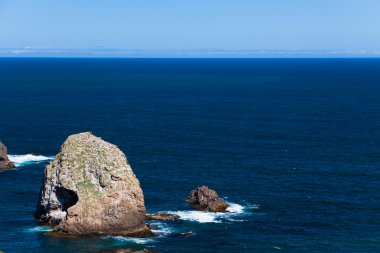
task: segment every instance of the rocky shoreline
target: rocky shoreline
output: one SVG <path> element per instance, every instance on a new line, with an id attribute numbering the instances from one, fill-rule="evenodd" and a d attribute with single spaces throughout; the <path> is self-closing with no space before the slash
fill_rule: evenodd
<path id="1" fill-rule="evenodd" d="M 7 148 L 0 140 L 0 170 L 7 169 L 11 169 L 17 167 L 9 160 L 7 152 Z"/>
<path id="2" fill-rule="evenodd" d="M 156 214 L 146 214 L 146 218 L 152 220 L 172 220 L 179 219 L 180 217 L 180 216 L 176 214 L 164 213 L 160 213 Z"/>
<path id="3" fill-rule="evenodd" d="M 144 195 L 139 182 L 124 154 L 118 147 L 105 141 L 89 132 L 70 135 L 62 145 L 60 151 L 45 169 L 36 210 L 33 216 L 44 225 L 52 227 L 53 231 L 45 233 L 46 235 L 70 238 L 84 236 L 95 236 L 104 235 L 149 238 L 155 236 L 145 220 L 173 221 L 182 217 L 177 214 L 165 213 L 147 214 L 144 201 Z M 186 200 L 194 209 L 205 212 L 227 212 L 228 204 L 221 199 L 215 191 L 204 185 L 191 191 Z M 8 158 L 6 146 L 0 142 L 0 169 L 16 167 Z M 130 248 L 119 252 L 133 252 Z"/>

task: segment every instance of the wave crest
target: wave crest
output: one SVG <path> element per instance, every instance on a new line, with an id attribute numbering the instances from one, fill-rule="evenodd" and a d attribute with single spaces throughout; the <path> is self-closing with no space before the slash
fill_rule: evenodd
<path id="1" fill-rule="evenodd" d="M 24 155 L 8 155 L 9 160 L 13 162 L 16 166 L 17 167 L 23 166 L 29 164 L 37 163 L 47 161 L 54 159 L 54 156 L 45 156 L 39 155 L 28 154 Z"/>
<path id="2" fill-rule="evenodd" d="M 54 230 L 50 227 L 44 226 L 37 226 L 35 227 L 26 229 L 26 232 L 38 233 L 39 232 L 49 232 Z"/>
<path id="3" fill-rule="evenodd" d="M 180 215 L 180 219 L 190 221 L 195 221 L 201 223 L 220 223 L 224 220 L 222 219 L 232 220 L 229 218 L 239 215 L 243 214 L 245 211 L 245 206 L 236 203 L 228 202 L 226 203 L 230 206 L 227 209 L 228 212 L 222 213 L 221 211 L 220 213 L 206 212 L 193 210 L 189 211 L 181 211 L 169 212 L 175 214 Z"/>
<path id="4" fill-rule="evenodd" d="M 135 238 L 131 237 L 115 236 L 104 236 L 101 238 L 106 239 L 114 239 L 121 242 L 131 242 L 137 244 L 147 244 L 155 242 L 156 241 L 152 238 Z"/>

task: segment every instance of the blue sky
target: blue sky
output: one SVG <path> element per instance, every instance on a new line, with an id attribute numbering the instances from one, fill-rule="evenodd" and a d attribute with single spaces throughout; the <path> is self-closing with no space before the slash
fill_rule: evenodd
<path id="1" fill-rule="evenodd" d="M 222 54 L 239 55 L 294 54 L 313 54 L 362 55 L 367 56 L 380 55 L 380 0 L 264 0 L 260 1 L 250 0 L 194 0 L 190 1 L 180 0 L 142 0 L 138 1 L 120 0 L 67 0 L 63 1 L 41 0 L 0 0 L 0 55 L 49 54 L 77 55 L 96 54 L 113 55 L 154 54 L 158 56 L 168 54 L 200 54 L 215 55 Z"/>

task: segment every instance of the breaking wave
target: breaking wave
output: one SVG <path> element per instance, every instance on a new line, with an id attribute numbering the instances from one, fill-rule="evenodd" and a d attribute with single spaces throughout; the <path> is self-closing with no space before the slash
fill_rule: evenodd
<path id="1" fill-rule="evenodd" d="M 222 221 L 217 220 L 218 216 L 222 215 L 220 214 L 222 213 L 213 213 L 197 211 L 177 211 L 172 213 L 176 214 L 180 216 L 180 219 L 190 221 L 196 221 L 200 223 L 219 223 Z"/>
<path id="2" fill-rule="evenodd" d="M 106 236 L 102 236 L 103 239 L 111 239 L 116 240 L 122 242 L 130 242 L 138 244 L 146 244 L 155 242 L 155 239 L 153 238 L 138 238 L 132 237 L 116 236 L 112 236 L 108 235 Z"/>
<path id="3" fill-rule="evenodd" d="M 165 237 L 173 233 L 173 229 L 163 222 L 155 222 L 157 221 L 149 223 L 151 227 L 151 231 L 156 234 L 156 237 L 150 238 L 136 238 L 132 237 L 116 236 L 107 236 L 101 237 L 104 239 L 113 239 L 122 242 L 131 242 L 137 244 L 148 244 L 153 243 L 157 241 L 157 239 Z"/>
<path id="4" fill-rule="evenodd" d="M 220 223 L 224 221 L 222 220 L 234 221 L 236 220 L 231 218 L 237 216 L 244 214 L 248 209 L 256 209 L 259 207 L 255 206 L 244 206 L 236 203 L 228 202 L 227 202 L 229 206 L 227 209 L 228 212 L 224 213 L 220 212 L 221 213 L 205 212 L 192 210 L 190 211 L 181 211 L 169 212 L 180 216 L 180 219 L 190 221 L 195 221 L 201 223 Z M 241 220 L 237 220 L 235 221 L 239 221 Z"/>
<path id="5" fill-rule="evenodd" d="M 16 166 L 17 167 L 24 166 L 28 164 L 30 164 L 42 162 L 47 161 L 54 159 L 54 156 L 45 156 L 39 155 L 27 154 L 25 155 L 8 155 L 9 160 L 13 162 Z"/>
<path id="6" fill-rule="evenodd" d="M 168 224 L 163 222 L 153 221 L 154 222 L 150 222 L 149 224 L 151 228 L 151 231 L 160 237 L 165 237 L 173 233 L 174 231 L 174 229 L 173 228 L 168 226 Z"/>
<path id="7" fill-rule="evenodd" d="M 115 236 L 105 236 L 101 238 L 108 239 L 114 239 L 119 241 L 128 242 L 132 242 L 138 244 L 144 244 L 153 243 L 155 241 L 154 238 L 135 238 L 131 237 Z"/>
<path id="8" fill-rule="evenodd" d="M 37 226 L 35 227 L 26 229 L 26 232 L 33 232 L 31 233 L 38 232 L 49 232 L 54 230 L 50 227 L 44 226 Z"/>
<path id="9" fill-rule="evenodd" d="M 229 213 L 230 214 L 240 214 L 244 212 L 245 207 L 242 205 L 230 202 L 228 202 L 226 203 L 230 206 L 227 209 L 227 210 Z"/>

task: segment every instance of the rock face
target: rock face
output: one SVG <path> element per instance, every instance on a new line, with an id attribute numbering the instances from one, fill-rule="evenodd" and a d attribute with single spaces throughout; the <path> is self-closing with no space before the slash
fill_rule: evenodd
<path id="1" fill-rule="evenodd" d="M 180 216 L 176 214 L 164 213 L 159 213 L 157 214 L 146 214 L 146 218 L 148 219 L 155 220 L 170 220 L 179 219 L 180 217 Z"/>
<path id="2" fill-rule="evenodd" d="M 195 189 L 191 191 L 186 201 L 194 207 L 199 210 L 211 212 L 225 212 L 228 207 L 228 204 L 221 199 L 218 195 L 215 190 L 210 189 L 206 186 L 202 186 Z"/>
<path id="3" fill-rule="evenodd" d="M 61 151 L 51 163 L 45 168 L 43 182 L 35 216 L 38 220 L 53 226 L 56 232 L 78 235 L 120 235 L 144 237 L 152 235 L 145 222 L 146 210 L 144 204 L 144 196 L 138 180 L 132 170 L 123 152 L 113 145 L 87 132 L 69 136 L 61 147 Z"/>
<path id="4" fill-rule="evenodd" d="M 15 168 L 15 166 L 9 159 L 7 153 L 7 148 L 0 140 L 0 169 L 6 169 Z"/>

